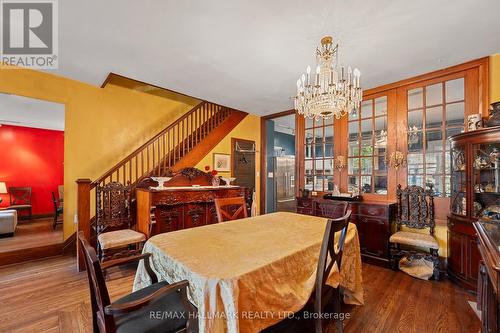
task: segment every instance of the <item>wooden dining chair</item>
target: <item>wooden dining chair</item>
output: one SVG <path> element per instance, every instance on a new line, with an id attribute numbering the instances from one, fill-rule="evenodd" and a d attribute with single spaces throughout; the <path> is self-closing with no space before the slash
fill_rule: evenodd
<path id="1" fill-rule="evenodd" d="M 319 209 L 317 210 L 321 211 L 322 217 L 324 217 L 332 219 L 336 219 L 344 216 L 347 212 L 349 204 L 347 201 L 329 200 L 325 200 L 317 203 Z"/>
<path id="2" fill-rule="evenodd" d="M 95 251 L 86 240 L 82 231 L 77 234 L 80 245 L 81 253 L 84 259 L 90 290 L 93 325 L 93 332 L 110 333 L 173 332 L 198 332 L 198 326 L 196 318 L 196 309 L 189 301 L 187 297 L 187 291 L 189 284 L 187 280 L 169 284 L 165 281 L 159 282 L 157 277 L 150 265 L 150 253 L 145 253 L 131 257 L 118 259 L 101 264 Z M 111 303 L 104 276 L 103 269 L 138 261 L 144 260 L 145 269 L 152 282 L 150 286 L 134 292 Z M 163 318 L 150 315 L 161 313 Z"/>
<path id="3" fill-rule="evenodd" d="M 341 300 L 340 285 L 336 288 L 327 285 L 326 282 L 335 263 L 340 273 L 341 267 L 343 250 L 349 222 L 352 210 L 348 210 L 344 216 L 336 219 L 328 219 L 321 247 L 316 276 L 314 298 L 315 328 L 315 333 L 322 333 L 323 325 L 323 321 L 321 315 L 326 304 L 326 300 L 331 299 L 333 302 L 333 310 L 335 314 L 340 314 L 341 310 Z M 337 318 L 336 322 L 337 332 L 343 332 L 343 322 Z M 335 233 L 340 232 L 337 245 L 335 245 Z M 331 295 L 332 299 L 328 296 Z"/>
<path id="4" fill-rule="evenodd" d="M 245 197 L 233 197 L 231 198 L 218 198 L 214 199 L 218 221 L 218 222 L 222 222 L 234 220 L 248 217 L 248 213 L 246 205 Z"/>
<path id="5" fill-rule="evenodd" d="M 32 206 L 31 202 L 32 196 L 32 187 L 9 187 L 10 205 L 7 209 L 13 209 L 17 211 L 19 216 L 21 211 L 28 211 L 28 217 L 31 221 L 32 217 Z"/>
<path id="6" fill-rule="evenodd" d="M 54 209 L 53 229 L 55 230 L 57 225 L 58 224 L 62 224 L 64 220 L 60 219 L 59 220 L 59 216 L 63 214 L 63 207 L 62 202 L 60 199 L 56 198 L 56 196 L 54 192 L 52 192 L 52 198 Z"/>

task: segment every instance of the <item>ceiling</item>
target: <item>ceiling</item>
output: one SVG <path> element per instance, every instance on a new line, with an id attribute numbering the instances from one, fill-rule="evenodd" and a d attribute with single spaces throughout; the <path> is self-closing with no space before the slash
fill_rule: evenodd
<path id="1" fill-rule="evenodd" d="M 314 51 L 322 36 L 329 34 L 340 41 L 341 62 L 359 68 L 362 74 L 362 86 L 366 89 L 499 52 L 500 23 L 498 19 L 500 0 L 449 0 L 393 1 L 331 0 L 291 1 L 277 0 L 161 1 L 86 0 L 86 1 L 59 1 L 59 74 L 100 86 L 108 74 L 112 72 L 248 112 L 262 115 L 290 109 L 297 79 L 307 66 L 314 64 Z"/>
<path id="2" fill-rule="evenodd" d="M 0 124 L 38 128 L 64 131 L 64 104 L 55 103 L 36 99 L 7 94 L 0 93 Z"/>
<path id="3" fill-rule="evenodd" d="M 274 130 L 277 132 L 285 133 L 286 134 L 295 135 L 295 115 L 291 114 L 291 115 L 282 116 L 277 118 L 273 118 L 272 121 L 274 121 Z"/>

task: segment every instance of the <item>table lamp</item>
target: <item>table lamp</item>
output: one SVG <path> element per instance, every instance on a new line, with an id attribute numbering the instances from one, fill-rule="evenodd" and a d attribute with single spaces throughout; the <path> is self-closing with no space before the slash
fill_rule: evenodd
<path id="1" fill-rule="evenodd" d="M 6 183 L 4 182 L 0 182 L 0 194 L 5 194 L 9 193 L 7 191 Z M 0 204 L 3 200 L 0 196 Z"/>

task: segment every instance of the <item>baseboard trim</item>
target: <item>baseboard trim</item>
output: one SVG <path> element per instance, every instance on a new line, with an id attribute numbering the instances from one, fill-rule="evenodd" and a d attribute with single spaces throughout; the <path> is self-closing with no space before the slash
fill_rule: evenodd
<path id="1" fill-rule="evenodd" d="M 37 247 L 22 249 L 15 250 L 10 252 L 0 253 L 0 266 L 8 265 L 12 264 L 21 263 L 27 261 L 45 258 L 60 255 L 62 254 L 63 246 L 63 242 L 54 244 Z"/>
<path id="2" fill-rule="evenodd" d="M 63 255 L 76 255 L 76 232 L 74 232 L 71 236 L 66 239 L 63 244 L 62 251 Z"/>

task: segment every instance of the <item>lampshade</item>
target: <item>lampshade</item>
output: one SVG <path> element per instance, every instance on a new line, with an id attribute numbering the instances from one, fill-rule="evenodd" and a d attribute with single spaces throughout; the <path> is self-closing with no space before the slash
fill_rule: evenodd
<path id="1" fill-rule="evenodd" d="M 6 183 L 4 182 L 0 182 L 0 194 L 7 194 L 8 192 L 7 193 Z"/>

